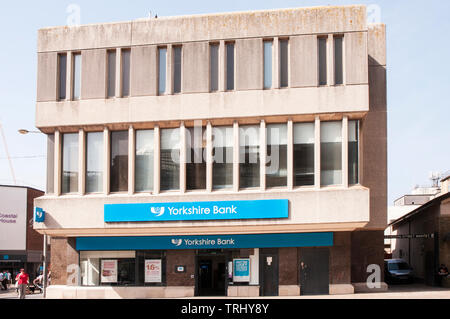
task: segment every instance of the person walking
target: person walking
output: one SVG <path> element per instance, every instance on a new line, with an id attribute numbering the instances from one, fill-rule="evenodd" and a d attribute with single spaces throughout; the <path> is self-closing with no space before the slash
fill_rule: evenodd
<path id="1" fill-rule="evenodd" d="M 5 290 L 3 286 L 3 281 L 5 274 L 2 272 L 0 272 L 0 288 L 1 290 Z"/>
<path id="2" fill-rule="evenodd" d="M 12 281 L 11 282 L 12 278 L 10 271 L 8 269 L 6 276 L 7 274 L 7 289 L 11 289 L 10 288 Z"/>
<path id="3" fill-rule="evenodd" d="M 21 269 L 16 279 L 18 279 L 18 285 L 19 295 L 19 299 L 25 299 L 26 291 L 27 286 L 29 282 L 29 276 L 25 271 L 24 269 Z"/>
<path id="4" fill-rule="evenodd" d="M 2 283 L 3 289 L 4 290 L 8 290 L 7 286 L 8 280 L 7 272 L 6 269 L 3 273 L 3 279 L 1 283 Z"/>

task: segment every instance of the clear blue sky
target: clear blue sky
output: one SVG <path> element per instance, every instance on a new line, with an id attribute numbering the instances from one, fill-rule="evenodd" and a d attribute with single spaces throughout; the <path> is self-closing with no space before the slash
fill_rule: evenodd
<path id="1" fill-rule="evenodd" d="M 388 152 L 389 203 L 401 195 L 410 191 L 415 184 L 429 184 L 428 176 L 430 171 L 450 171 L 450 104 L 448 96 L 450 89 L 450 43 L 449 39 L 450 25 L 450 1 L 437 0 L 419 1 L 415 0 L 351 1 L 311 0 L 307 1 L 281 0 L 212 1 L 208 0 L 174 1 L 73 0 L 7 1 L 0 1 L 0 27 L 1 33 L 0 56 L 0 121 L 3 125 L 17 180 L 22 184 L 45 189 L 45 161 L 46 145 L 44 136 L 36 134 L 23 136 L 16 133 L 19 128 L 34 129 L 36 90 L 36 35 L 39 28 L 49 26 L 65 25 L 68 17 L 67 8 L 72 3 L 81 6 L 81 24 L 130 20 L 147 16 L 149 11 L 165 16 L 296 7 L 349 4 L 377 4 L 381 9 L 381 21 L 387 25 L 388 74 Z M 12 184 L 12 179 L 2 140 L 0 140 L 0 184 Z M 31 156 L 37 158 L 21 158 Z"/>

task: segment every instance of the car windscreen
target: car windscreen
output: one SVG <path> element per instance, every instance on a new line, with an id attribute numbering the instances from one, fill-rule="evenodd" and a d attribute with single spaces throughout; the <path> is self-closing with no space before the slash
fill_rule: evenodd
<path id="1" fill-rule="evenodd" d="M 410 268 L 408 264 L 404 262 L 401 262 L 397 263 L 389 263 L 388 268 L 390 270 L 409 270 Z"/>

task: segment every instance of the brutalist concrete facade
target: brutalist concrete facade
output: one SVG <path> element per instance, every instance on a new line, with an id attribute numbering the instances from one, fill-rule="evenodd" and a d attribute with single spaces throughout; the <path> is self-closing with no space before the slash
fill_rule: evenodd
<path id="1" fill-rule="evenodd" d="M 200 256 L 199 250 L 168 250 L 163 253 L 165 279 L 162 285 L 153 287 L 83 287 L 76 279 L 70 265 L 79 265 L 81 253 L 77 248 L 77 237 L 149 236 L 254 235 L 305 233 L 328 233 L 333 235 L 333 244 L 322 251 L 327 257 L 327 292 L 333 294 L 366 290 L 367 266 L 371 264 L 383 265 L 383 236 L 387 218 L 387 161 L 386 30 L 383 24 L 366 24 L 366 6 L 321 7 L 146 19 L 129 22 L 40 29 L 38 33 L 38 81 L 36 115 L 36 126 L 51 137 L 54 146 L 49 178 L 53 190 L 35 201 L 35 205 L 45 210 L 47 218 L 44 224 L 35 224 L 35 229 L 52 237 L 52 286 L 50 296 L 73 298 L 130 298 L 192 296 L 197 294 Z M 233 186 L 229 191 L 214 191 L 211 160 L 206 163 L 206 187 L 204 191 L 190 191 L 186 189 L 185 151 L 181 151 L 180 188 L 174 192 L 160 191 L 160 164 L 155 160 L 153 192 L 139 193 L 135 192 L 135 133 L 140 130 L 154 130 L 157 141 L 163 129 L 180 128 L 181 134 L 199 120 L 210 136 L 213 127 L 232 126 L 234 134 Z M 110 204 L 266 200 L 289 200 L 289 217 L 285 219 L 251 219 L 232 221 L 211 220 L 203 221 L 106 223 L 104 217 L 104 205 Z M 240 189 L 238 154 L 240 125 L 254 125 L 264 131 L 268 124 L 287 124 L 287 182 L 285 187 L 266 188 L 266 165 L 261 165 L 259 187 L 251 190 Z M 256 246 L 249 249 L 238 248 L 220 252 L 231 258 L 248 258 L 255 272 L 248 285 L 227 285 L 228 296 L 253 296 L 262 294 L 264 279 L 262 261 L 276 260 L 276 295 L 298 295 L 302 292 L 300 262 L 314 247 L 280 247 L 274 250 Z M 334 186 L 321 186 L 320 124 L 329 121 L 342 122 L 342 183 Z M 293 180 L 293 126 L 297 123 L 314 123 L 314 183 L 309 187 L 295 187 Z M 116 194 L 110 191 L 111 132 L 120 130 L 129 132 L 128 191 Z M 103 191 L 97 194 L 86 194 L 86 133 L 103 131 Z M 70 94 L 63 100 L 58 100 L 58 56 L 65 53 L 69 62 L 74 54 L 81 54 L 81 97 L 75 100 Z M 62 137 L 71 132 L 79 135 L 78 170 L 78 192 L 70 194 L 62 194 Z M 115 98 L 107 98 L 107 55 L 110 50 L 117 52 L 116 69 L 122 71 L 121 56 L 130 49 L 130 95 L 123 98 L 121 76 L 116 77 Z M 181 70 L 181 93 L 174 93 L 174 63 L 167 63 L 166 94 L 158 94 L 158 50 L 161 46 L 167 49 L 167 61 L 173 61 L 173 48 L 182 47 Z M 359 182 L 351 185 L 348 179 L 348 129 L 350 121 L 359 121 Z M 343 84 L 335 83 L 333 41 L 334 37 L 343 37 Z M 264 90 L 264 40 L 273 42 L 272 87 Z M 234 90 L 226 89 L 226 43 L 235 45 Z M 288 69 L 288 87 L 280 88 L 280 42 L 289 40 Z M 218 44 L 218 91 L 210 92 L 210 44 Z M 319 85 L 319 37 L 327 40 L 327 85 Z M 67 93 L 73 90 L 72 63 L 67 64 Z M 261 142 L 261 164 L 266 158 L 264 133 Z M 155 159 L 159 157 L 159 142 L 155 142 Z M 209 138 L 206 149 L 212 153 L 212 143 Z"/>

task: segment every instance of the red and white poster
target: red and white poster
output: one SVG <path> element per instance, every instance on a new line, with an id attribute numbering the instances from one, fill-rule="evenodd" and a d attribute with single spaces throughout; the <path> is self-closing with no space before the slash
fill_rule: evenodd
<path id="1" fill-rule="evenodd" d="M 161 260 L 145 260 L 145 282 L 148 283 L 161 283 L 162 281 L 162 264 Z"/>
<path id="2" fill-rule="evenodd" d="M 117 283 L 118 279 L 118 261 L 116 260 L 102 260 L 101 267 L 101 282 L 104 283 Z"/>

